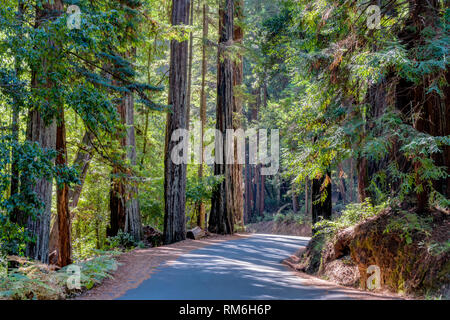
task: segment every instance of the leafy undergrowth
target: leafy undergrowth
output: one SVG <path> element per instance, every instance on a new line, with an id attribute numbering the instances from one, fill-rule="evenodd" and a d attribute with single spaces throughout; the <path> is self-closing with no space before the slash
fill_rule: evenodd
<path id="1" fill-rule="evenodd" d="M 114 257 L 121 252 L 115 251 L 110 251 L 108 252 L 99 252 L 99 255 L 88 260 L 67 266 L 58 270 L 51 266 L 33 261 L 20 257 L 8 257 L 4 259 L 0 271 L 0 299 L 27 300 L 50 300 L 65 299 L 90 289 L 95 285 L 100 283 L 106 278 L 111 277 L 112 272 L 117 269 L 118 264 Z M 15 268 L 6 268 L 6 260 L 15 265 Z"/>
<path id="2" fill-rule="evenodd" d="M 418 215 L 412 210 L 403 210 L 399 208 L 385 207 L 372 207 L 369 202 L 349 206 L 336 221 L 323 221 L 315 225 L 317 232 L 308 245 L 306 251 L 302 253 L 295 266 L 299 270 L 331 280 L 340 284 L 368 289 L 373 272 L 370 266 L 378 266 L 380 271 L 380 290 L 387 290 L 398 293 L 433 298 L 449 298 L 450 270 L 450 225 L 448 214 L 436 210 L 425 215 Z"/>

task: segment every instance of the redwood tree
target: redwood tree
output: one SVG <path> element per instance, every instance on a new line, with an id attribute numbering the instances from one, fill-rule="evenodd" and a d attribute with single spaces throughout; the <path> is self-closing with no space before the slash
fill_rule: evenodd
<path id="1" fill-rule="evenodd" d="M 170 65 L 169 88 L 169 97 L 168 102 L 172 109 L 167 115 L 165 146 L 165 157 L 164 162 L 165 166 L 164 189 L 165 202 L 164 231 L 163 236 L 165 245 L 179 241 L 184 240 L 186 236 L 186 225 L 185 210 L 186 196 L 185 192 L 186 188 L 186 163 L 177 164 L 172 161 L 171 156 L 172 149 L 180 142 L 172 140 L 172 133 L 178 129 L 186 129 L 187 123 L 187 77 L 188 55 L 188 41 L 178 41 L 173 39 L 170 45 Z M 185 25 L 189 24 L 190 0 L 173 0 L 171 18 L 172 25 Z"/>
<path id="2" fill-rule="evenodd" d="M 232 234 L 234 230 L 234 219 L 232 207 L 233 201 L 233 186 L 232 182 L 233 178 L 232 165 L 226 164 L 226 135 L 226 129 L 233 129 L 233 107 L 234 97 L 233 93 L 234 77 L 233 62 L 229 52 L 229 47 L 233 44 L 234 26 L 234 0 L 222 0 L 219 5 L 219 17 L 220 15 L 219 30 L 218 62 L 217 81 L 217 98 L 216 121 L 216 129 L 222 133 L 222 137 L 216 136 L 216 162 L 214 168 L 214 174 L 223 176 L 224 180 L 218 185 L 214 189 L 211 202 L 211 210 L 209 222 L 209 231 L 214 233 L 225 234 Z M 222 140 L 222 145 L 220 145 L 220 137 Z M 222 147 L 222 153 L 218 150 Z"/>
<path id="3" fill-rule="evenodd" d="M 55 114 L 48 110 L 42 108 L 49 107 L 48 100 L 56 85 L 51 76 L 52 63 L 56 57 L 59 50 L 46 50 L 47 56 L 41 58 L 40 64 L 32 66 L 31 84 L 33 93 L 36 95 L 36 107 L 30 110 L 28 117 L 27 130 L 27 140 L 38 143 L 41 148 L 48 150 L 56 148 L 56 125 Z M 26 227 L 28 231 L 35 239 L 27 244 L 26 253 L 28 257 L 47 263 L 49 258 L 49 242 L 52 194 L 52 181 L 49 179 L 41 179 L 31 187 L 38 198 L 42 201 L 43 205 L 36 217 L 27 217 Z M 40 28 L 45 27 L 45 24 L 57 18 L 63 11 L 63 2 L 60 0 L 55 0 L 50 2 L 45 2 L 40 6 L 36 6 L 36 13 L 35 28 Z M 50 37 L 45 45 L 49 48 L 57 48 Z M 49 94 L 44 98 L 44 91 Z"/>

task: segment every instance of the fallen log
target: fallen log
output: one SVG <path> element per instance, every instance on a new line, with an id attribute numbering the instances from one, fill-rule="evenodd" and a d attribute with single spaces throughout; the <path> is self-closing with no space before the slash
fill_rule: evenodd
<path id="1" fill-rule="evenodd" d="M 188 239 L 192 239 L 197 240 L 205 236 L 205 232 L 199 227 L 198 226 L 192 229 L 187 231 L 186 236 Z"/>

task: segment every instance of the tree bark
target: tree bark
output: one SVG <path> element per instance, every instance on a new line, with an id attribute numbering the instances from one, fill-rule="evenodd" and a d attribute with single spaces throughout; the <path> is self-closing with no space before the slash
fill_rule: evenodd
<path id="1" fill-rule="evenodd" d="M 198 169 L 198 176 L 200 180 L 203 178 L 204 152 L 205 148 L 204 141 L 204 136 L 206 124 L 206 106 L 207 102 L 206 91 L 206 79 L 207 67 L 206 44 L 209 30 L 208 17 L 209 8 L 206 2 L 203 5 L 203 31 L 202 54 L 202 75 L 201 90 L 200 113 L 201 126 L 200 141 L 200 165 Z M 207 226 L 205 225 L 206 221 L 205 216 L 206 215 L 204 202 L 200 200 L 196 205 L 197 215 L 197 223 L 203 230 Z"/>
<path id="2" fill-rule="evenodd" d="M 188 69 L 188 75 L 187 96 L 186 100 L 187 102 L 187 109 L 186 113 L 187 113 L 186 127 L 189 131 L 190 123 L 190 113 L 191 105 L 192 83 L 192 78 L 193 56 L 193 34 L 194 33 L 190 32 L 189 39 L 189 48 Z M 189 22 L 190 26 L 193 26 L 194 22 L 194 7 L 193 0 L 192 1 L 190 8 L 190 15 Z"/>
<path id="3" fill-rule="evenodd" d="M 72 263 L 71 231 L 71 218 L 69 208 L 69 188 L 66 182 L 57 186 L 57 210 L 58 232 L 59 237 L 58 246 L 58 266 L 63 267 Z M 56 165 L 62 168 L 67 166 L 66 128 L 65 127 L 64 111 L 63 107 L 60 107 L 58 119 L 56 142 L 57 157 L 56 160 Z"/>
<path id="4" fill-rule="evenodd" d="M 234 163 L 231 168 L 232 172 L 231 188 L 233 193 L 232 210 L 235 225 L 244 226 L 244 212 L 243 168 L 242 164 Z M 235 90 L 235 88 L 240 87 L 243 83 L 243 56 L 239 53 L 233 63 L 233 129 L 235 130 L 242 129 L 241 117 L 242 113 L 242 99 L 240 90 Z M 243 40 L 243 30 L 239 24 L 234 24 L 233 40 L 235 44 L 241 45 Z M 235 20 L 239 22 L 243 17 L 243 11 L 244 3 L 242 0 L 234 1 L 235 6 L 234 11 Z M 236 162 L 238 158 L 238 146 L 237 139 L 234 140 L 234 158 Z"/>
<path id="5" fill-rule="evenodd" d="M 211 210 L 209 222 L 209 231 L 214 233 L 225 234 L 232 234 L 234 231 L 234 218 L 232 208 L 233 203 L 232 176 L 232 165 L 226 164 L 226 129 L 233 129 L 233 87 L 234 81 L 233 64 L 228 52 L 227 47 L 233 42 L 234 24 L 234 0 L 224 0 L 220 2 L 219 11 L 220 22 L 219 27 L 218 68 L 216 127 L 222 134 L 222 146 L 219 145 L 219 137 L 216 137 L 216 155 L 219 154 L 218 150 L 221 146 L 222 150 L 221 160 L 216 157 L 216 162 L 214 168 L 214 175 L 224 175 L 224 180 L 217 186 L 213 192 L 211 203 Z"/>
<path id="6" fill-rule="evenodd" d="M 186 187 L 186 163 L 176 164 L 171 160 L 171 151 L 178 142 L 172 141 L 171 137 L 173 132 L 178 129 L 186 129 L 187 123 L 187 102 L 186 98 L 187 90 L 187 70 L 188 44 L 186 41 L 180 42 L 171 39 L 170 52 L 169 102 L 172 107 L 172 111 L 167 115 L 167 119 L 165 143 L 165 179 L 164 183 L 165 205 L 164 228 L 163 236 L 165 245 L 179 241 L 184 240 L 186 236 L 186 226 L 185 209 L 186 197 L 185 193 Z M 190 0 L 173 0 L 171 19 L 172 25 L 188 24 L 189 16 Z"/>
<path id="7" fill-rule="evenodd" d="M 80 180 L 80 184 L 75 185 L 73 188 L 69 188 L 68 197 L 70 216 L 70 221 L 73 221 L 75 214 L 75 208 L 77 207 L 84 183 L 92 157 L 92 140 L 94 136 L 88 129 L 83 136 L 82 143 L 76 155 L 73 165 L 78 171 L 79 173 L 78 179 Z M 57 258 L 59 255 L 59 227 L 58 218 L 56 218 L 51 228 L 49 244 L 49 250 L 51 255 Z M 57 261 L 49 261 L 52 263 L 57 263 Z"/>
<path id="8" fill-rule="evenodd" d="M 43 206 L 35 218 L 31 217 L 27 217 L 26 227 L 28 232 L 35 237 L 35 241 L 27 243 L 26 255 L 31 258 L 47 264 L 49 257 L 49 240 L 51 213 L 52 187 L 52 180 L 40 179 L 32 188 L 33 191 L 42 202 Z M 55 116 L 44 116 L 38 108 L 33 108 L 29 113 L 27 128 L 27 140 L 38 143 L 40 147 L 47 150 L 56 148 L 56 125 Z M 46 57 L 42 57 L 40 66 L 33 66 L 32 73 L 32 91 L 44 88 L 50 90 L 55 86 L 49 76 L 49 72 L 52 66 L 48 64 Z M 63 11 L 63 2 L 60 0 L 55 0 L 50 3 L 43 3 L 42 7 L 36 6 L 36 19 L 35 28 L 39 28 L 47 21 L 56 19 Z M 50 38 L 46 45 L 55 47 Z M 59 50 L 54 50 L 55 54 Z"/>
<path id="9" fill-rule="evenodd" d="M 108 236 L 115 236 L 121 230 L 132 235 L 137 240 L 142 239 L 142 230 L 140 212 L 137 196 L 137 187 L 133 181 L 132 177 L 133 173 L 129 170 L 125 173 L 118 167 L 114 167 L 110 194 L 110 226 L 108 229 Z M 122 122 L 126 125 L 127 129 L 125 137 L 120 139 L 122 147 L 127 150 L 127 158 L 132 166 L 136 165 L 136 149 L 134 119 L 134 98 L 132 93 L 126 93 L 121 103 L 117 106 Z"/>

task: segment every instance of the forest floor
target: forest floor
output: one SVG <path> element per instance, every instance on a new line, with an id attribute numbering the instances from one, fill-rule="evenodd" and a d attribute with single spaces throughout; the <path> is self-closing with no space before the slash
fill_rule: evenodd
<path id="1" fill-rule="evenodd" d="M 200 240 L 187 240 L 167 246 L 145 249 L 137 249 L 119 256 L 120 266 L 111 279 L 105 281 L 100 285 L 76 298 L 89 300 L 102 299 L 194 299 L 218 300 L 227 299 L 395 299 L 400 297 L 386 294 L 377 294 L 337 285 L 331 282 L 301 273 L 295 272 L 280 262 L 292 254 L 300 247 L 305 247 L 309 239 L 304 237 L 261 234 L 237 234 L 233 236 L 215 236 Z"/>

